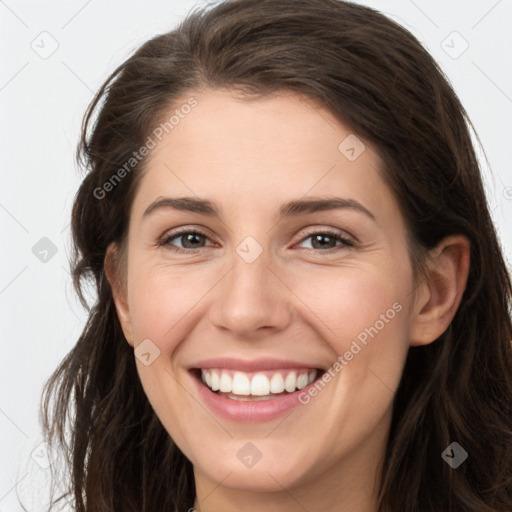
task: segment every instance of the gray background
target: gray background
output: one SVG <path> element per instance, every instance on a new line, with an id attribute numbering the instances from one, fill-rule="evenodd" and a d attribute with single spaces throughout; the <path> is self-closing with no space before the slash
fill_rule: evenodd
<path id="1" fill-rule="evenodd" d="M 82 116 L 93 94 L 110 72 L 147 38 L 168 30 L 194 6 L 205 2 L 177 0 L 168 1 L 56 0 L 42 2 L 0 1 L 0 32 L 2 40 L 2 65 L 0 69 L 0 131 L 2 138 L 0 189 L 0 229 L 2 236 L 0 275 L 0 319 L 2 330 L 0 369 L 0 512 L 21 511 L 17 495 L 29 511 L 41 510 L 49 478 L 48 458 L 56 456 L 42 444 L 38 413 L 42 384 L 77 339 L 86 317 L 74 296 L 70 282 L 68 257 L 70 244 L 69 219 L 72 200 L 80 180 L 73 160 Z M 379 9 L 412 31 L 440 63 L 466 108 L 482 141 L 490 165 L 481 157 L 490 205 L 508 260 L 512 254 L 512 144 L 510 140 L 512 115 L 512 71 L 510 51 L 512 47 L 512 0 L 434 0 L 382 0 L 357 2 Z"/>

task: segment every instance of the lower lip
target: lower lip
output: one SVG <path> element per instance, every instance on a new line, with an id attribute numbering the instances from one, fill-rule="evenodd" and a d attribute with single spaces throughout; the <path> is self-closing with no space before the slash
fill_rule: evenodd
<path id="1" fill-rule="evenodd" d="M 241 401 L 235 400 L 219 395 L 211 390 L 201 382 L 199 378 L 192 374 L 200 395 L 206 404 L 211 410 L 224 418 L 234 421 L 248 423 L 252 423 L 269 421 L 278 418 L 294 408 L 302 404 L 299 400 L 299 395 L 305 392 L 316 383 L 317 379 L 304 388 L 295 392 L 272 399 L 256 401 Z"/>

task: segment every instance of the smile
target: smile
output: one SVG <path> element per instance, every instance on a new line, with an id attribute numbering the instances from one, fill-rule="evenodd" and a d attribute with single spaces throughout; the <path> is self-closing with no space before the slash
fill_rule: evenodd
<path id="1" fill-rule="evenodd" d="M 314 381 L 317 375 L 317 369 L 285 369 L 274 371 L 246 372 L 223 369 L 201 369 L 201 380 L 207 387 L 218 394 L 233 400 L 248 401 L 268 400 L 303 389 Z"/>
<path id="2" fill-rule="evenodd" d="M 229 358 L 217 358 L 198 362 L 187 367 L 200 401 L 215 415 L 236 422 L 248 423 L 272 421 L 304 405 L 299 401 L 299 395 L 305 392 L 319 380 L 325 372 L 323 368 L 298 362 L 272 359 L 244 360 Z"/>

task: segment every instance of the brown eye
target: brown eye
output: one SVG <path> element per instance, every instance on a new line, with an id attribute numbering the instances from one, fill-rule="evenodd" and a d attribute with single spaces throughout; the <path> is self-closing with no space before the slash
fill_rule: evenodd
<path id="1" fill-rule="evenodd" d="M 352 247 L 356 244 L 353 241 L 341 236 L 337 233 L 327 231 L 313 233 L 302 239 L 301 243 L 311 238 L 311 245 L 312 250 L 328 250 L 333 249 L 337 247 Z M 341 242 L 338 245 L 337 242 Z"/>
<path id="2" fill-rule="evenodd" d="M 167 247 L 178 252 L 188 252 L 205 247 L 204 241 L 209 239 L 207 235 L 197 230 L 184 230 L 175 232 L 163 238 L 159 245 Z M 175 240 L 178 240 L 182 247 L 177 246 Z"/>

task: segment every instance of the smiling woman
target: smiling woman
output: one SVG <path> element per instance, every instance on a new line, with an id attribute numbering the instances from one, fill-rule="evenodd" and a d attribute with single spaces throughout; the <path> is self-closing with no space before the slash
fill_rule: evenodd
<path id="1" fill-rule="evenodd" d="M 433 60 L 410 33 L 374 10 L 338 0 L 234 0 L 192 13 L 177 29 L 148 41 L 111 75 L 95 97 L 85 117 L 79 153 L 88 169 L 74 203 L 72 223 L 75 247 L 74 281 L 81 300 L 83 287 L 92 277 L 98 296 L 79 341 L 46 384 L 42 405 L 48 441 L 60 443 L 70 458 L 70 495 L 77 512 L 240 511 L 469 512 L 503 512 L 512 510 L 512 369 L 511 282 L 489 214 L 466 112 Z M 129 171 L 116 175 L 128 161 Z"/>

